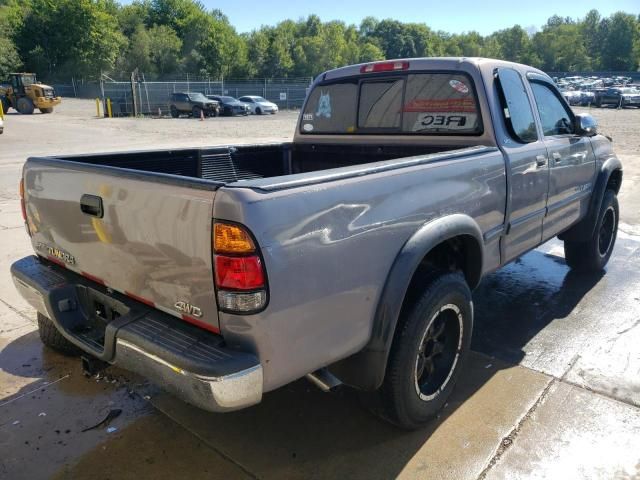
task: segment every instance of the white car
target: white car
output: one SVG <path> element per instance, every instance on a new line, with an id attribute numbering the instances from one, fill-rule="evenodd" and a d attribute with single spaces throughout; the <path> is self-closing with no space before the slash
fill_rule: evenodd
<path id="1" fill-rule="evenodd" d="M 267 100 L 262 97 L 258 96 L 244 96 L 237 99 L 240 101 L 247 104 L 250 108 L 250 112 L 258 115 L 263 114 L 269 113 L 274 114 L 278 112 L 278 106 L 274 103 Z"/>

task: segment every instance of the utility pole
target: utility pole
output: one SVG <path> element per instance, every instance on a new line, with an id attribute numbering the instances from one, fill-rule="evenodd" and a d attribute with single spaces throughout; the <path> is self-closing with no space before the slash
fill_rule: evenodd
<path id="1" fill-rule="evenodd" d="M 136 81 L 137 69 L 135 69 L 131 74 L 130 80 L 131 84 L 132 100 L 132 112 L 134 117 L 138 117 L 138 108 L 136 90 L 135 85 L 136 87 Z"/>

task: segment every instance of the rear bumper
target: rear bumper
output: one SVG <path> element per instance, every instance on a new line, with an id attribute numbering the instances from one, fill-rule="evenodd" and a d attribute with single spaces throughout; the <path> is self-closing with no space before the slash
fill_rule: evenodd
<path id="1" fill-rule="evenodd" d="M 11 265 L 11 273 L 18 292 L 42 314 L 50 318 L 62 335 L 85 352 L 101 360 L 142 375 L 197 407 L 214 412 L 232 411 L 260 403 L 263 390 L 263 372 L 256 355 L 227 348 L 222 337 L 200 329 L 102 286 L 70 271 L 30 255 Z"/>

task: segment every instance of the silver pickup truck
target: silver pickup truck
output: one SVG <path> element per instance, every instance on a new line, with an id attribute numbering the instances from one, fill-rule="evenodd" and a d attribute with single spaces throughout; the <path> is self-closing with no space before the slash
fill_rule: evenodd
<path id="1" fill-rule="evenodd" d="M 36 254 L 15 262 L 11 269 L 17 289 L 36 309 L 43 343 L 62 352 L 81 354 L 88 369 L 98 361 L 136 371 L 202 409 L 223 412 L 260 403 L 263 394 L 305 376 L 327 390 L 341 383 L 375 396 L 376 412 L 396 425 L 410 429 L 425 423 L 441 408 L 453 388 L 469 348 L 473 323 L 472 291 L 486 275 L 555 236 L 564 241 L 566 262 L 572 268 L 587 271 L 601 270 L 609 260 L 616 238 L 622 166 L 591 116 L 574 114 L 547 74 L 525 65 L 478 58 L 401 59 L 344 67 L 321 74 L 310 89 L 291 143 L 28 158 L 21 183 L 23 216 Z"/>

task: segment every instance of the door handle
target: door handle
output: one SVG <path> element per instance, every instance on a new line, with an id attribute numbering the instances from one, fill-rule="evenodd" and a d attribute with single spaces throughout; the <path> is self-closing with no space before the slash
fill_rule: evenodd
<path id="1" fill-rule="evenodd" d="M 561 154 L 558 152 L 553 152 L 552 155 L 552 157 L 556 163 L 559 163 L 562 159 Z"/>
<path id="2" fill-rule="evenodd" d="M 82 212 L 88 215 L 93 216 L 99 218 L 103 218 L 103 207 L 102 198 L 98 196 L 86 194 L 83 194 L 80 201 L 80 208 Z"/>
<path id="3" fill-rule="evenodd" d="M 547 165 L 547 157 L 544 155 L 537 155 L 536 158 L 536 166 L 539 167 L 543 167 Z"/>

